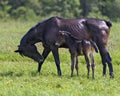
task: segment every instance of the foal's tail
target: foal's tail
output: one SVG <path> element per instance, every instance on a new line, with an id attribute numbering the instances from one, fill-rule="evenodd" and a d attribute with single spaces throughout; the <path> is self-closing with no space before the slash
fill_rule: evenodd
<path id="1" fill-rule="evenodd" d="M 90 41 L 91 44 L 95 50 L 96 53 L 98 53 L 98 48 L 95 42 L 91 40 Z"/>

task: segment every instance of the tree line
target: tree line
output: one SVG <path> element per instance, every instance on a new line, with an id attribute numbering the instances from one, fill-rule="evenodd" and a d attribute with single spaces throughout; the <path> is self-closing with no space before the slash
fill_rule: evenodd
<path id="1" fill-rule="evenodd" d="M 116 21 L 120 20 L 120 0 L 0 0 L 0 19 L 15 19 L 32 20 L 42 18 L 46 18 L 52 16 L 58 16 L 68 18 L 75 18 L 86 17 L 103 18 L 112 19 L 110 20 Z"/>

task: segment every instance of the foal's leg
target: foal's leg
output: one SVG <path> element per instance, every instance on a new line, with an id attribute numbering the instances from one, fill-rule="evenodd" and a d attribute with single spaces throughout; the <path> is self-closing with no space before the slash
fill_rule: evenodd
<path id="1" fill-rule="evenodd" d="M 88 54 L 84 54 L 84 55 L 86 62 L 87 69 L 88 71 L 87 76 L 89 79 L 90 69 L 90 64 L 89 59 L 87 55 Z"/>
<path id="2" fill-rule="evenodd" d="M 78 70 L 78 56 L 76 56 L 76 62 L 75 69 L 76 67 L 77 77 L 79 75 Z"/>
<path id="3" fill-rule="evenodd" d="M 42 55 L 43 57 L 43 61 L 42 61 L 38 63 L 38 72 L 40 72 L 42 65 L 47 57 L 51 50 L 49 48 L 45 48 L 43 51 Z"/>
<path id="4" fill-rule="evenodd" d="M 94 60 L 94 56 L 92 52 L 90 55 L 91 61 L 92 73 L 92 79 L 94 79 L 94 73 L 95 67 Z"/>

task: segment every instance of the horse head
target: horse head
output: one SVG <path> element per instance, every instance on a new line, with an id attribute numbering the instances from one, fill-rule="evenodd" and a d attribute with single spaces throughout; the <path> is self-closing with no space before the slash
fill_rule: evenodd
<path id="1" fill-rule="evenodd" d="M 37 50 L 36 46 L 34 45 L 27 45 L 25 46 L 20 46 L 17 48 L 19 49 L 14 52 L 21 54 L 19 55 L 24 56 L 26 56 L 38 62 L 38 63 L 42 62 L 44 58 L 43 58 L 42 54 L 41 56 Z"/>
<path id="2" fill-rule="evenodd" d="M 19 47 L 18 45 L 18 50 L 15 51 L 15 52 L 20 54 L 22 56 L 26 56 L 38 62 L 39 64 L 42 60 L 43 62 L 43 56 L 39 54 L 39 52 L 37 50 L 37 46 L 36 48 L 35 43 L 40 42 L 42 37 L 41 35 L 40 37 L 41 32 L 40 34 L 40 28 L 38 32 L 38 30 L 37 26 L 38 27 L 38 25 L 36 26 L 31 28 L 23 37 L 21 40 Z"/>

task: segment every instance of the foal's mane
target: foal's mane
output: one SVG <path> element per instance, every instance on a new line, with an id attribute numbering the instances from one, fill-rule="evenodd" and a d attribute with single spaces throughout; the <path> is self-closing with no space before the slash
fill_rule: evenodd
<path id="1" fill-rule="evenodd" d="M 77 37 L 73 36 L 70 32 L 66 31 L 58 31 L 61 33 L 69 35 L 71 38 L 77 41 L 80 41 Z"/>

